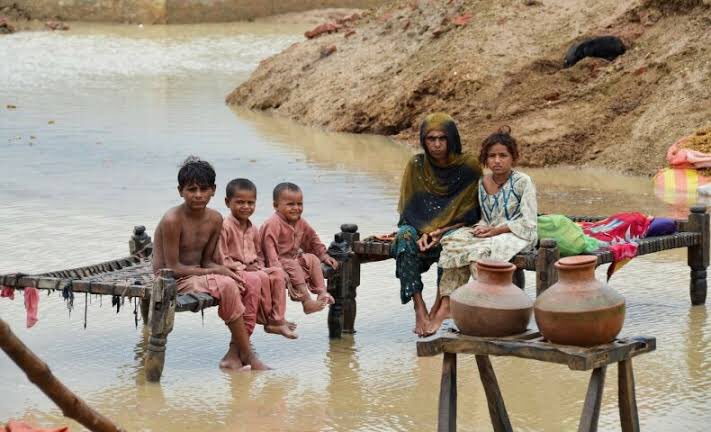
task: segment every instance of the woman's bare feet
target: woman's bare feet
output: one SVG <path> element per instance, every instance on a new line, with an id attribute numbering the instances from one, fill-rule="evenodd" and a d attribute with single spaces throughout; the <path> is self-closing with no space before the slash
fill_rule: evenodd
<path id="1" fill-rule="evenodd" d="M 416 322 L 415 328 L 412 331 L 421 337 L 428 336 L 427 331 L 430 324 L 429 318 L 427 312 L 425 304 L 416 302 L 415 306 Z"/>
<path id="2" fill-rule="evenodd" d="M 317 312 L 322 310 L 326 307 L 326 303 L 321 301 L 309 298 L 302 303 L 303 310 L 305 314 L 309 314 Z"/>
<path id="3" fill-rule="evenodd" d="M 323 292 L 319 294 L 318 293 L 317 300 L 325 303 L 326 304 L 333 304 L 335 301 L 333 297 L 327 292 Z"/>
<path id="4" fill-rule="evenodd" d="M 286 321 L 285 323 L 281 324 L 266 324 L 264 327 L 265 332 L 272 334 L 278 334 L 283 336 L 289 339 L 298 339 L 298 334 L 294 333 L 292 327 L 291 329 Z"/>

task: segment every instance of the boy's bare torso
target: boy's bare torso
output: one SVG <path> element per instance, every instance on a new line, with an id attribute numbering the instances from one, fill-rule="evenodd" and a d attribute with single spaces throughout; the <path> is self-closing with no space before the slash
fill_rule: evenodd
<path id="1" fill-rule="evenodd" d="M 154 273 L 165 267 L 174 268 L 171 262 L 174 258 L 178 263 L 188 267 L 202 267 L 206 256 L 211 260 L 222 225 L 222 218 L 218 211 L 206 209 L 198 214 L 189 214 L 182 205 L 169 209 L 161 220 L 156 229 L 154 236 L 153 267 Z M 167 248 L 177 248 L 177 257 L 170 253 Z"/>

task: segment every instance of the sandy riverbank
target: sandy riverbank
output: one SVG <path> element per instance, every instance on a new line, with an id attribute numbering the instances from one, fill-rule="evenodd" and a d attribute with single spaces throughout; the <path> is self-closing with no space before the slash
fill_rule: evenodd
<path id="1" fill-rule="evenodd" d="M 679 137 L 711 123 L 711 11 L 709 1 L 693 0 L 656 1 L 602 0 L 593 5 L 583 0 L 506 0 L 498 3 L 479 0 L 455 0 L 435 2 L 424 0 L 400 0 L 337 24 L 334 32 L 307 39 L 262 62 L 250 78 L 227 97 L 228 103 L 285 116 L 306 124 L 337 131 L 378 133 L 416 144 L 416 128 L 424 114 L 436 110 L 448 111 L 460 122 L 465 142 L 473 147 L 500 124 L 509 124 L 523 144 L 524 164 L 535 167 L 562 164 L 597 166 L 640 174 L 653 174 L 664 162 L 665 149 Z M 565 70 L 561 62 L 569 45 L 587 36 L 618 34 L 629 48 L 626 54 L 611 62 L 588 58 Z"/>

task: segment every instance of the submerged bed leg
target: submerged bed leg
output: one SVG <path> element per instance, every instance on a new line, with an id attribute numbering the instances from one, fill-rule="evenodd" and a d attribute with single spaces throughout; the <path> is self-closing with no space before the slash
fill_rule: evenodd
<path id="1" fill-rule="evenodd" d="M 710 245 L 709 232 L 709 221 L 710 217 L 706 210 L 706 206 L 694 206 L 691 209 L 688 219 L 688 230 L 694 232 L 699 232 L 701 235 L 701 240 L 699 245 L 688 247 L 688 264 L 690 268 L 690 297 L 692 305 L 700 305 L 705 303 L 707 292 L 707 268 L 709 264 L 709 249 Z"/>
<path id="2" fill-rule="evenodd" d="M 161 269 L 160 274 L 154 283 L 150 300 L 150 320 L 149 325 L 150 333 L 145 362 L 145 372 L 147 381 L 158 382 L 161 377 L 164 365 L 167 340 L 168 334 L 172 331 L 173 327 L 176 304 L 176 285 L 174 276 L 172 270 L 168 269 Z"/>
<path id="3" fill-rule="evenodd" d="M 144 298 L 141 299 L 140 307 L 140 311 L 142 319 L 144 325 L 148 325 L 149 314 L 150 304 L 150 299 Z"/>

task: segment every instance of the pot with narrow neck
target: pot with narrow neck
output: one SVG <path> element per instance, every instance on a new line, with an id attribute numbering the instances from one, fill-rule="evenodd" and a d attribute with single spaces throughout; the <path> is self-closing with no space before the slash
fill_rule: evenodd
<path id="1" fill-rule="evenodd" d="M 573 256 L 560 259 L 555 265 L 559 273 L 559 280 L 537 298 L 534 307 L 535 320 L 542 335 L 552 343 L 587 347 L 612 342 L 622 329 L 625 315 L 625 300 L 622 295 L 605 283 L 596 279 L 594 274 L 597 260 L 596 256 Z"/>
<path id="2" fill-rule="evenodd" d="M 514 335 L 525 332 L 531 317 L 533 302 L 523 291 L 512 283 L 512 275 L 516 268 L 512 263 L 490 260 L 481 260 L 476 262 L 477 278 L 454 291 L 450 297 L 450 304 L 452 317 L 456 325 L 462 334 L 473 336 L 488 337 L 497 337 Z"/>

